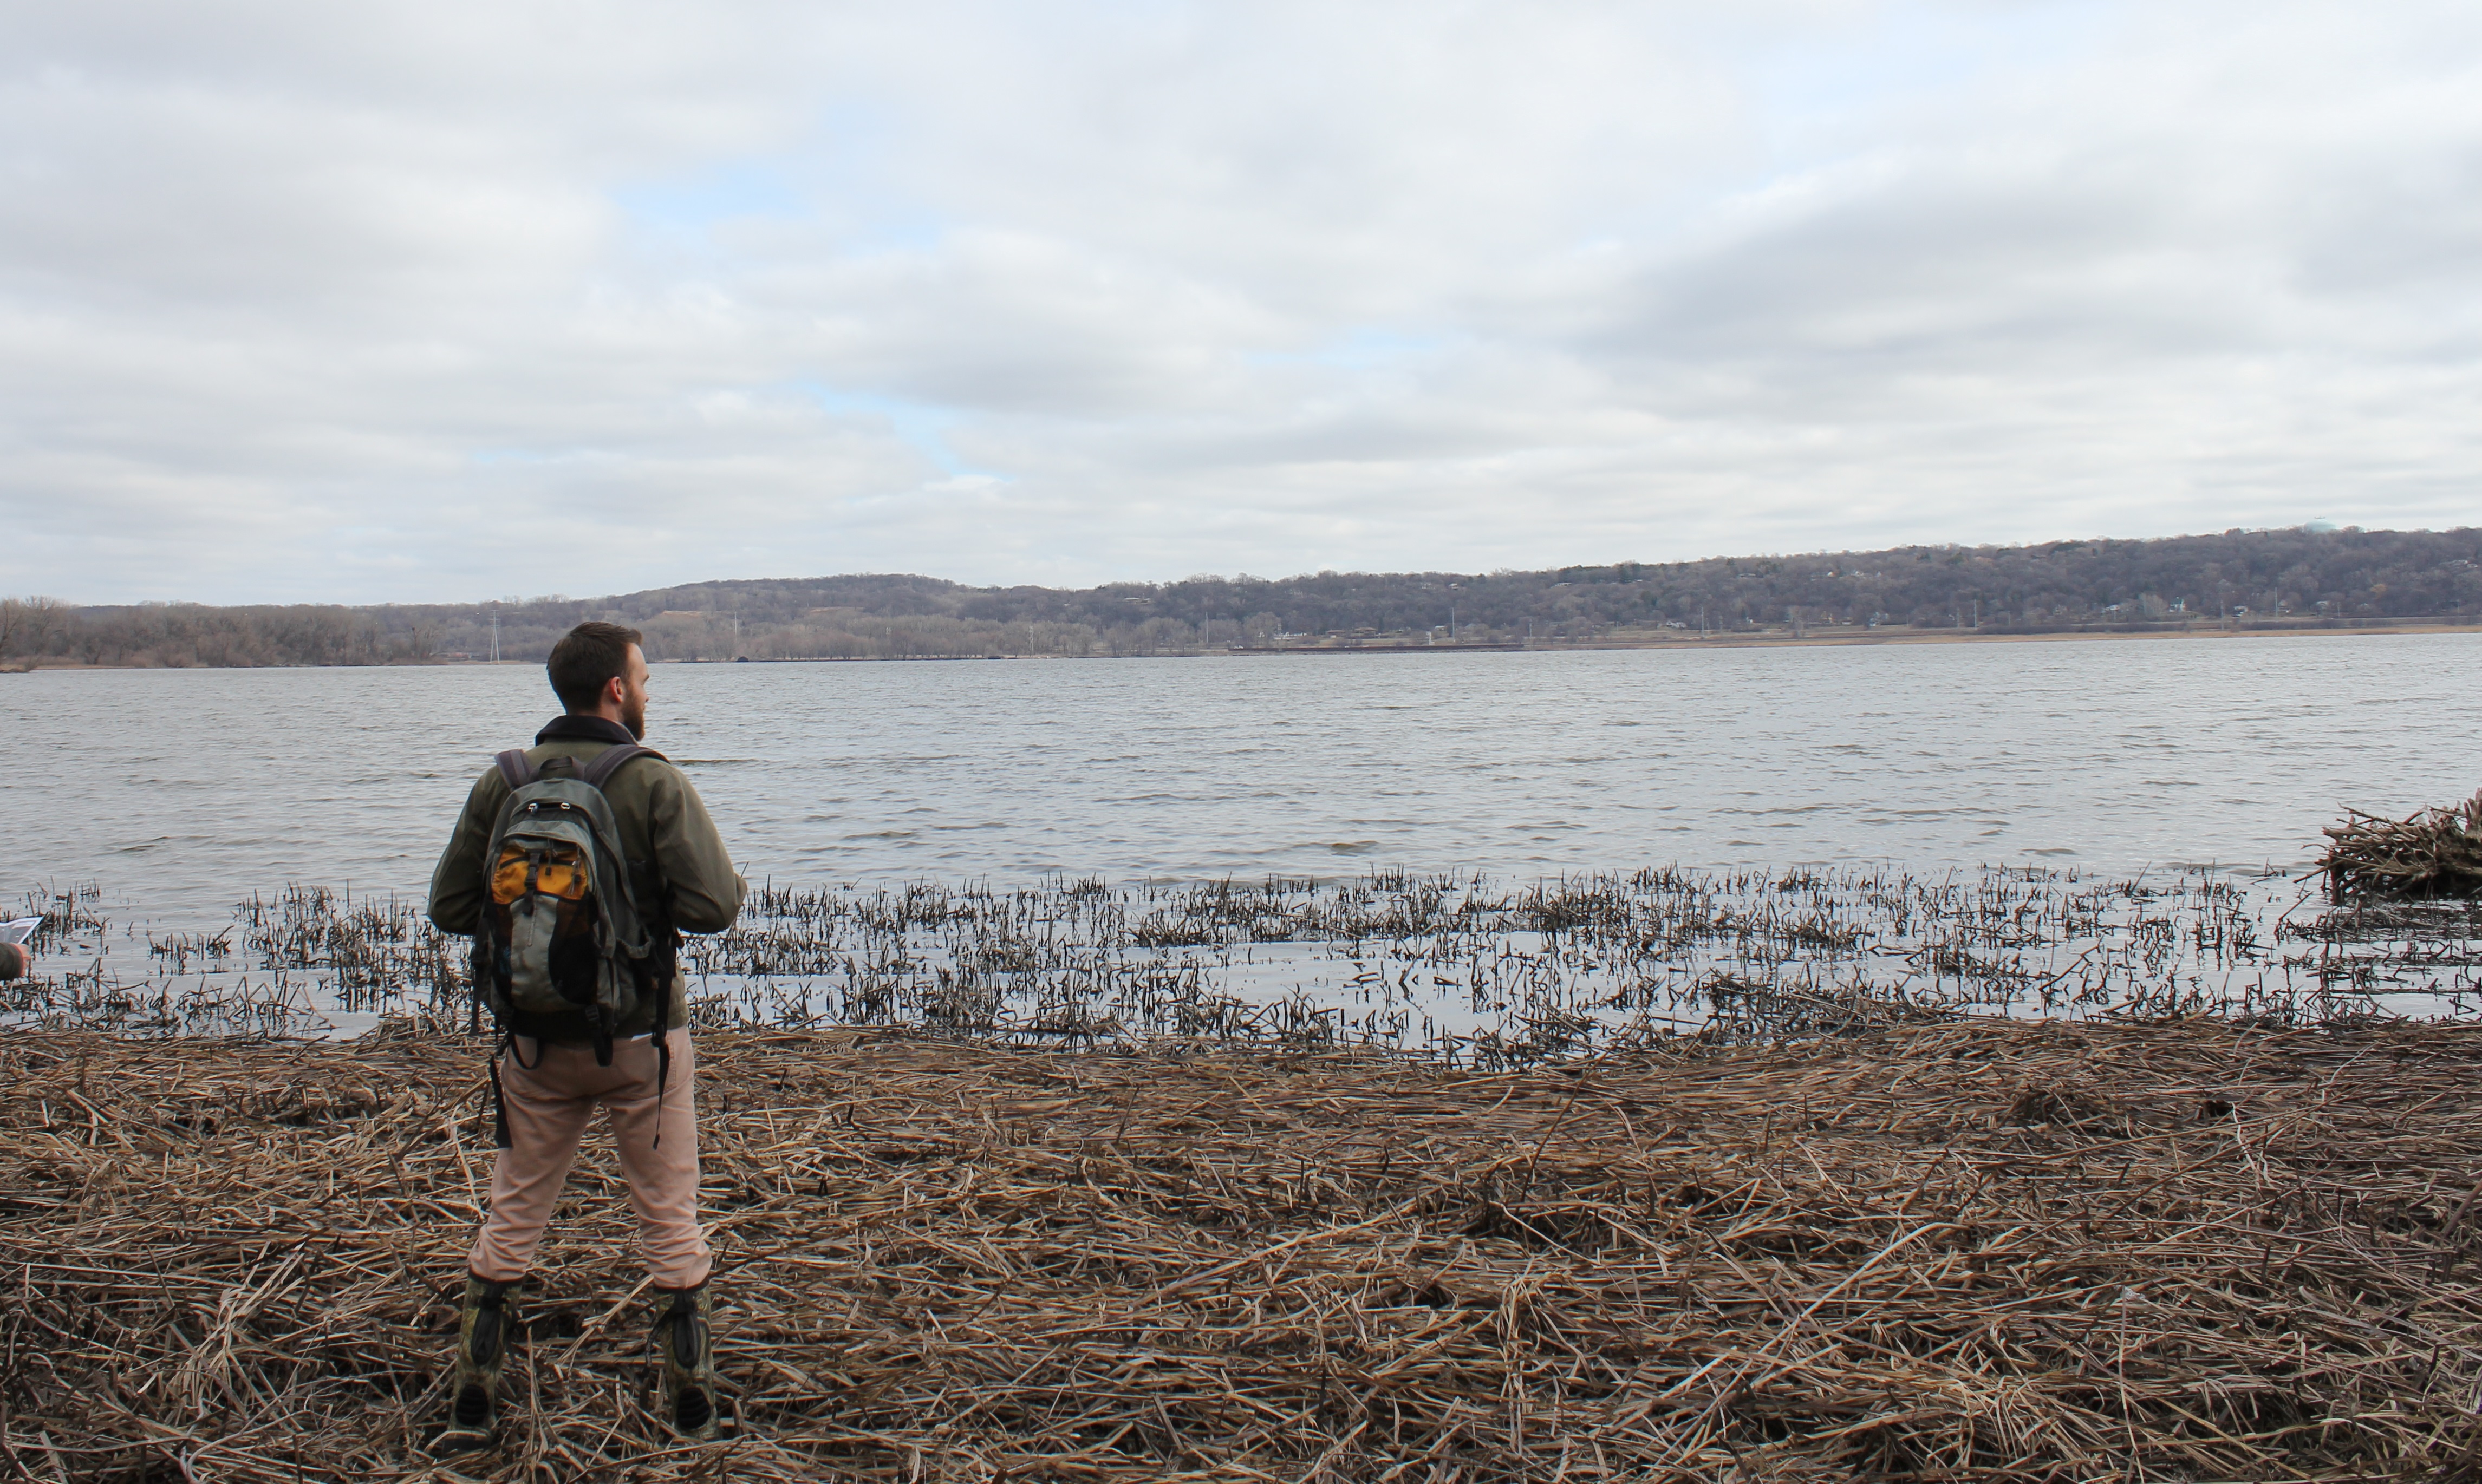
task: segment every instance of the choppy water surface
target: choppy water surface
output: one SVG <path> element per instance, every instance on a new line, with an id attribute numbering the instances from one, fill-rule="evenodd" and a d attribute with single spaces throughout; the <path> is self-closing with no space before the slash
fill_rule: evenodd
<path id="1" fill-rule="evenodd" d="M 2279 947 L 2300 894 L 2263 872 L 2298 869 L 2342 803 L 2395 813 L 2465 795 L 2480 775 L 2482 638 L 2448 636 L 1565 654 L 659 667 L 650 738 L 691 770 L 750 876 L 779 888 L 745 941 L 706 948 L 712 1012 L 789 1019 L 1010 1018 L 1032 1033 L 1177 1029 L 1198 1015 L 1319 1017 L 1380 1040 L 1545 1037 L 1553 1014 L 1600 1027 L 1696 1023 L 1755 993 L 2061 1008 L 2250 1006 L 2358 985 L 2395 1005 L 2468 986 L 2469 952 L 2437 948 L 2429 965 L 2329 943 L 2321 969 Z M 277 940 L 286 884 L 352 889 L 362 940 L 409 993 L 444 952 L 388 904 L 416 899 L 464 791 L 498 747 L 523 742 L 550 711 L 539 669 L 54 672 L 0 678 L 12 872 L 33 898 L 97 884 L 47 945 L 47 969 L 78 963 L 81 995 L 156 1004 L 236 994 L 333 1009 L 354 996 L 335 948 L 304 950 L 306 924 L 352 919 L 341 897 L 302 912 L 291 948 Z M 1842 948 L 1752 953 L 1750 922 L 1810 914 L 1866 929 Z M 1140 928 L 1224 879 L 1266 898 L 1248 909 L 1177 907 L 1219 924 L 1186 943 Z M 1600 899 L 1601 948 L 1541 901 L 1582 891 Z M 957 910 L 889 921 L 903 882 L 930 882 Z M 1400 904 L 1391 932 L 1333 903 L 1353 894 Z M 1371 961 L 1432 963 L 1430 1001 Z M 2004 897 L 2021 924 L 2014 946 L 1986 921 Z M 2096 976 L 2101 963 L 2148 964 L 2147 976 Z M 2244 922 L 2255 957 L 2225 951 Z M 2038 955 L 2022 923 L 2051 922 Z"/>

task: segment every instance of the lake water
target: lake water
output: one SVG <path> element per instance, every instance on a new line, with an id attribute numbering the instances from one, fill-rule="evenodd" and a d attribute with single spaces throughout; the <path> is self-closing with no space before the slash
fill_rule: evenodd
<path id="1" fill-rule="evenodd" d="M 2457 635 L 1562 653 L 657 666 L 648 740 L 688 768 L 753 882 L 1026 881 L 1053 872 L 1121 881 L 1358 875 L 1376 864 L 1513 878 L 1668 863 L 1766 866 L 1892 861 L 1914 872 L 1984 863 L 2069 865 L 2109 872 L 2178 864 L 2298 868 L 2344 804 L 2393 812 L 2463 798 L 2482 780 L 2482 637 Z M 539 666 L 44 673 L 0 677 L 8 874 L 17 889 L 92 879 L 128 910 L 168 925 L 222 924 L 236 898 L 296 881 L 418 896 L 466 789 L 498 748 L 524 743 L 554 709 Z"/>
<path id="2" fill-rule="evenodd" d="M 752 881 L 776 884 L 730 935 L 690 945 L 702 1022 L 900 1024 L 1052 1041 L 1175 1033 L 1392 1044 L 1492 1064 L 1703 1028 L 1750 1037 L 1929 1013 L 2471 1014 L 2482 933 L 2463 919 L 2331 931 L 2291 883 L 2343 805 L 2394 813 L 2467 796 L 2482 770 L 2477 635 L 2197 641 L 658 667 L 649 738 L 691 772 Z M 31 906 L 49 905 L 42 978 L 0 995 L 0 1023 L 352 1034 L 392 1012 L 463 1017 L 456 953 L 411 913 L 464 794 L 494 750 L 525 742 L 553 708 L 537 666 L 362 670 L 44 672 L 0 678 L 10 870 Z M 1240 896 L 1201 882 L 1289 883 Z"/>

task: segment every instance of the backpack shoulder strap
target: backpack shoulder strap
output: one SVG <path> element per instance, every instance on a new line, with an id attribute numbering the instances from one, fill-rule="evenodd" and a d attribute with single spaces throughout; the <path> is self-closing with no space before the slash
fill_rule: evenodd
<path id="1" fill-rule="evenodd" d="M 588 762 L 579 776 L 587 783 L 600 791 L 621 767 L 639 757 L 664 758 L 662 753 L 639 744 L 631 743 L 612 746 Z"/>
<path id="2" fill-rule="evenodd" d="M 535 781 L 536 769 L 527 758 L 525 749 L 510 749 L 496 754 L 495 763 L 512 792 L 522 788 Z"/>

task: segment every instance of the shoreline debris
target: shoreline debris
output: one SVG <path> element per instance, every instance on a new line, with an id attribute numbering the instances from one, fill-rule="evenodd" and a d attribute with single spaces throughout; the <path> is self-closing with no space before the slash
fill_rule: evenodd
<path id="1" fill-rule="evenodd" d="M 2482 791 L 2456 806 L 2425 809 L 2399 820 L 2349 808 L 2344 821 L 2321 830 L 2330 843 L 2315 866 L 2327 878 L 2331 902 L 2358 899 L 2426 900 L 2482 898 Z"/>

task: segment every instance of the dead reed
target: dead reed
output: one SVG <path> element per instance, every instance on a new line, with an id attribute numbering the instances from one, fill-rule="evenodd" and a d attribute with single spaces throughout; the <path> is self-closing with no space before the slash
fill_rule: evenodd
<path id="1" fill-rule="evenodd" d="M 1752 1042 L 1959 1012 L 2144 1019 L 2201 1015 L 2320 1024 L 2356 1013 L 2467 1013 L 2482 985 L 2482 919 L 2423 903 L 2320 913 L 2283 876 L 2194 867 L 2124 878 L 2012 866 L 1923 875 L 1886 867 L 1707 872 L 1677 867 L 1570 875 L 1523 883 L 1378 869 L 1359 878 L 1124 884 L 1053 877 L 1021 884 L 760 885 L 732 930 L 685 945 L 696 1024 L 734 1029 L 903 1028 L 1072 1050 L 1171 1037 L 1298 1050 L 1388 1049 L 1490 1071 L 1604 1052 L 1684 1030 Z M 24 912 L 45 914 L 37 976 L 0 985 L 0 1024 L 170 1036 L 355 1034 L 395 1015 L 448 1030 L 472 1024 L 462 942 L 442 937 L 406 898 L 296 884 L 239 902 L 224 922 L 107 920 L 95 886 L 27 894 Z"/>
<path id="2" fill-rule="evenodd" d="M 1168 1045 L 1071 1054 L 872 1030 L 714 1032 L 701 1039 L 708 1208 L 721 1254 L 721 1353 L 742 1429 L 723 1444 L 665 1447 L 646 1412 L 645 1314 L 614 1162 L 594 1137 L 525 1307 L 531 1331 L 507 1378 L 518 1411 L 502 1448 L 441 1470 L 425 1456 L 457 1274 L 489 1164 L 474 1046 L 397 1029 L 349 1043 L 145 1040 L 38 1030 L 0 1037 L 0 1476 L 40 1480 L 1114 1480 L 2333 1479 L 2476 1477 L 2481 1357 L 2482 1028 L 2399 1023 L 2309 1030 L 2195 1020 L 2155 1024 L 1964 1022 L 1741 1048 L 1685 1039 L 1495 1074 L 1391 1054 Z"/>
<path id="3" fill-rule="evenodd" d="M 2331 842 L 2317 863 L 2329 881 L 2331 899 L 2425 900 L 2482 898 L 2482 792 L 2461 805 L 2422 810 L 2400 820 L 2350 809 L 2344 821 L 2321 831 Z"/>

